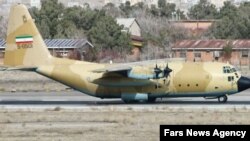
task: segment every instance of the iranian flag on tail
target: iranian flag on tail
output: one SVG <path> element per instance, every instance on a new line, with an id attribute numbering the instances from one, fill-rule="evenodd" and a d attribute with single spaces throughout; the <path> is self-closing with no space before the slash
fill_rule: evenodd
<path id="1" fill-rule="evenodd" d="M 23 36 L 17 36 L 16 39 L 16 43 L 18 44 L 25 43 L 29 43 L 27 44 L 33 43 L 33 37 L 30 35 L 25 35 Z"/>

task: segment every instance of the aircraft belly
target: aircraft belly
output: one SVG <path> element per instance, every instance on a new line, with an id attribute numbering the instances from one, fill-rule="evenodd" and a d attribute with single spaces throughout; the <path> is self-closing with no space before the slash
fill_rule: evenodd
<path id="1" fill-rule="evenodd" d="M 225 91 L 209 92 L 205 92 L 201 93 L 203 92 L 197 93 L 172 93 L 168 95 L 164 95 L 163 97 L 215 97 L 225 95 L 229 95 L 237 93 L 239 91 L 232 90 L 230 91 Z"/>

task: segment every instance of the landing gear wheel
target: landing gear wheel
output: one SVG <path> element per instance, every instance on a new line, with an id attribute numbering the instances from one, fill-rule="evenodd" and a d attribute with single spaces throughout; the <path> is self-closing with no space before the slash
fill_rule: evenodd
<path id="1" fill-rule="evenodd" d="M 226 103 L 228 99 L 229 98 L 225 95 L 223 96 L 218 97 L 218 101 L 221 103 Z"/>
<path id="2" fill-rule="evenodd" d="M 123 102 L 127 104 L 131 103 L 131 101 L 127 100 L 123 100 Z"/>
<path id="3" fill-rule="evenodd" d="M 138 101 L 130 100 L 123 100 L 124 103 L 128 104 L 132 104 L 137 102 Z"/>
<path id="4" fill-rule="evenodd" d="M 150 103 L 154 103 L 156 100 L 156 98 L 148 98 L 148 102 Z"/>

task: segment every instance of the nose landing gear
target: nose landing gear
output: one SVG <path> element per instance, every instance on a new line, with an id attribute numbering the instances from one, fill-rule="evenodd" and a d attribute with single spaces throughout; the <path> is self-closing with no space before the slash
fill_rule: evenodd
<path id="1" fill-rule="evenodd" d="M 220 103 L 226 103 L 228 99 L 229 98 L 225 95 L 223 96 L 218 97 L 219 104 Z"/>

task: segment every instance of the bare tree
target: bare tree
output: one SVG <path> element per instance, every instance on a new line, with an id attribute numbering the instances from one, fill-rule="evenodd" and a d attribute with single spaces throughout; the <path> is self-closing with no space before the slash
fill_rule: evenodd
<path id="1" fill-rule="evenodd" d="M 0 38 L 4 38 L 5 39 L 6 38 L 7 30 L 7 18 L 2 16 L 0 18 Z"/>
<path id="2" fill-rule="evenodd" d="M 142 35 L 144 39 L 145 45 L 143 49 L 142 50 L 141 58 L 142 60 L 149 59 L 157 59 L 169 57 L 171 53 L 171 49 L 170 46 L 177 40 L 188 38 L 188 35 L 186 30 L 185 29 L 174 26 L 167 18 L 163 17 L 158 17 L 148 13 L 147 9 L 139 9 L 133 12 L 133 16 L 137 19 L 142 30 Z"/>

